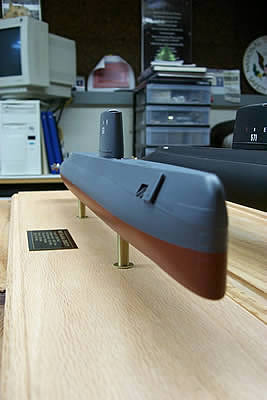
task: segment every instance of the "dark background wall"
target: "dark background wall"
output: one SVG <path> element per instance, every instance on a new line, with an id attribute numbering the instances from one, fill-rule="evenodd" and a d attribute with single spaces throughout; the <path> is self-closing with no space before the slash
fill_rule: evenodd
<path id="1" fill-rule="evenodd" d="M 104 55 L 111 54 L 121 55 L 133 68 L 137 77 L 140 72 L 141 56 L 140 52 L 141 48 L 140 38 L 141 28 L 141 4 L 140 0 L 95 1 L 91 0 L 42 0 L 42 12 L 43 20 L 49 23 L 50 32 L 65 36 L 75 40 L 77 44 L 77 57 L 78 73 L 87 77 L 89 73 L 96 64 Z M 233 69 L 241 69 L 241 87 L 242 93 L 256 93 L 245 80 L 242 70 L 242 60 L 244 52 L 249 43 L 256 38 L 267 34 L 266 22 L 265 1 L 246 2 L 242 0 L 225 1 L 221 0 L 192 0 L 192 61 L 198 65 L 212 68 Z"/>

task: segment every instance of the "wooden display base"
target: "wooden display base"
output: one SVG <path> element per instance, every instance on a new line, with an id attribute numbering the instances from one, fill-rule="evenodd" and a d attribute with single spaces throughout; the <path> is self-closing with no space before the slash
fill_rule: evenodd
<path id="1" fill-rule="evenodd" d="M 6 273 L 8 246 L 8 235 L 9 227 L 10 211 L 10 207 L 11 201 L 6 199 L 2 200 L 0 198 L 0 291 L 5 290 L 6 286 Z"/>
<path id="2" fill-rule="evenodd" d="M 8 246 L 8 239 L 10 212 L 10 205 L 11 201 L 6 199 L 0 199 L 0 360 L 2 357 L 2 340 L 3 334 L 4 312 L 5 291 L 6 287 L 6 273 Z M 1 369 L 1 363 L 0 365 L 0 371 Z"/>
<path id="3" fill-rule="evenodd" d="M 141 253 L 130 246 L 130 259 L 135 265 L 130 269 L 119 269 L 113 266 L 116 256 L 116 234 L 86 208 L 87 218 L 77 218 L 77 199 L 68 191 L 20 193 L 12 197 L 3 352 L 1 375 L 1 400 L 56 399 L 100 400 L 105 399 L 165 399 L 249 399 L 263 399 L 267 391 L 265 346 L 266 342 L 266 325 L 227 296 L 219 301 L 210 301 L 193 294 L 180 285 Z M 68 229 L 79 249 L 37 251 L 29 251 L 26 232 L 30 230 L 59 229 Z M 242 253 L 231 274 L 242 268 Z M 262 226 L 264 222 L 259 218 L 258 223 Z"/>

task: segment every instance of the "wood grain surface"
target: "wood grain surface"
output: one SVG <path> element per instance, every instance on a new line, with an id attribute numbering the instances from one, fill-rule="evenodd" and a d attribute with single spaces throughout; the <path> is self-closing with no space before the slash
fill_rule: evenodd
<path id="1" fill-rule="evenodd" d="M 134 248 L 130 247 L 130 261 L 134 262 L 134 269 L 118 270 L 112 265 L 116 260 L 116 234 L 87 209 L 88 219 L 77 219 L 77 201 L 69 191 L 43 192 L 21 193 L 12 197 L 11 228 L 12 239 L 9 246 L 4 338 L 1 378 L 1 400 L 86 399 L 234 399 L 264 399 L 267 390 L 266 369 L 266 325 L 227 296 L 216 302 L 203 299 L 185 289 Z M 79 249 L 51 251 L 29 252 L 26 230 L 68 228 Z"/>
<path id="2" fill-rule="evenodd" d="M 9 217 L 10 209 L 10 205 L 11 201 L 7 199 L 3 200 L 0 199 L 0 290 L 4 290 L 5 289 L 6 281 L 6 273 L 7 257 L 8 239 L 9 223 L 10 215 Z"/>
<path id="3" fill-rule="evenodd" d="M 6 199 L 0 199 L 0 291 L 4 291 L 6 287 L 6 268 L 7 264 L 8 244 L 9 221 L 10 217 L 9 215 L 10 211 L 10 200 Z M 4 313 L 4 305 L 0 303 L 0 361 L 2 356 L 2 339 L 3 335 Z M 0 364 L 0 370 L 1 368 L 1 362 Z"/>
<path id="4" fill-rule="evenodd" d="M 228 265 L 228 277 L 227 294 L 258 318 L 267 323 L 267 214 L 258 210 L 249 208 L 228 202 L 227 208 L 229 219 Z"/>

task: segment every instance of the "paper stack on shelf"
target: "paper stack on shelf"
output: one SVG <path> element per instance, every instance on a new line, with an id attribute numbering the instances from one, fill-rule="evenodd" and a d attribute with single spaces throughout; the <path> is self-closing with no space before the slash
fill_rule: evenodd
<path id="1" fill-rule="evenodd" d="M 210 79 L 211 77 L 208 72 L 207 67 L 200 66 L 196 66 L 196 64 L 184 64 L 180 61 L 152 61 L 149 67 L 144 70 L 137 79 L 138 83 L 142 83 L 143 81 L 152 79 L 157 78 L 173 78 L 206 79 Z"/>

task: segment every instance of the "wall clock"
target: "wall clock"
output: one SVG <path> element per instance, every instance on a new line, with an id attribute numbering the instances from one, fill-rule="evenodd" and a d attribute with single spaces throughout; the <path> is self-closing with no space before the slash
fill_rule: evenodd
<path id="1" fill-rule="evenodd" d="M 259 93 L 267 95 L 267 36 L 263 36 L 256 39 L 250 43 L 245 52 L 243 58 L 243 70 L 246 78 L 251 87 Z"/>

